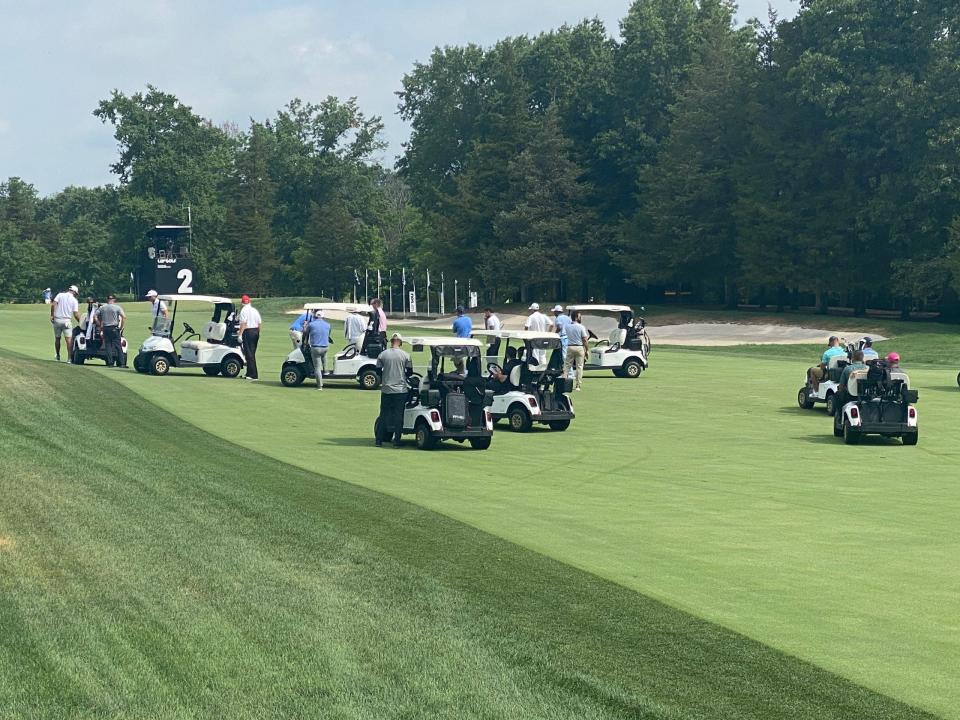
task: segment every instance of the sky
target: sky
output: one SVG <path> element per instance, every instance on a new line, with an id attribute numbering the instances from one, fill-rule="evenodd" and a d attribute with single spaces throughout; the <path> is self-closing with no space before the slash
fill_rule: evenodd
<path id="1" fill-rule="evenodd" d="M 116 181 L 108 167 L 118 156 L 111 126 L 101 124 L 91 111 L 116 88 L 128 94 L 144 89 L 148 83 L 170 93 L 216 124 L 231 122 L 245 128 L 251 119 L 265 120 L 295 97 L 314 102 L 329 96 L 356 97 L 364 113 L 383 117 L 388 148 L 379 159 L 391 165 L 410 131 L 395 113 L 402 76 L 418 61 L 426 61 L 435 46 L 475 43 L 489 45 L 506 36 L 537 33 L 598 16 L 613 35 L 631 0 L 364 0 L 335 0 L 255 2 L 251 0 L 46 0 L 42 2 L 0 0 L 0 64 L 5 70 L 0 86 L 0 180 L 18 175 L 46 196 L 70 185 L 97 185 Z M 767 16 L 767 0 L 740 0 L 739 20 Z M 797 0 L 769 0 L 782 18 L 796 13 Z"/>

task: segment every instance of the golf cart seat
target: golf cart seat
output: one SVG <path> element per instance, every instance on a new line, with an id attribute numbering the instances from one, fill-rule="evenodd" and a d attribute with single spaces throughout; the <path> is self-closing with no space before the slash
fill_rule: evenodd
<path id="1" fill-rule="evenodd" d="M 610 332 L 608 339 L 604 341 L 599 341 L 597 345 L 606 345 L 610 347 L 604 352 L 616 352 L 623 346 L 626 341 L 627 335 L 627 330 L 624 328 L 616 328 Z"/>
<path id="2" fill-rule="evenodd" d="M 216 345 L 221 345 L 226 334 L 226 323 L 220 323 L 213 321 L 209 321 L 205 325 L 201 334 L 201 340 L 190 340 L 182 343 L 182 347 L 197 350 L 206 349 Z"/>
<path id="3" fill-rule="evenodd" d="M 523 369 L 523 364 L 521 363 L 512 368 L 509 374 L 508 379 L 511 386 L 515 388 L 519 388 L 521 384 L 521 377 Z"/>
<path id="4" fill-rule="evenodd" d="M 861 380 L 865 380 L 867 375 L 867 370 L 856 370 L 850 374 L 847 384 L 847 392 L 852 397 L 859 397 L 859 384 Z"/>
<path id="5" fill-rule="evenodd" d="M 834 382 L 838 382 L 843 369 L 849 362 L 846 356 L 836 355 L 829 358 L 827 369 L 827 375 L 828 379 Z"/>

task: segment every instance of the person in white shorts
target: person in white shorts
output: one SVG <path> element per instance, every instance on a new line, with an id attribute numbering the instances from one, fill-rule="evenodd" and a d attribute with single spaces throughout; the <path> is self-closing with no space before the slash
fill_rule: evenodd
<path id="1" fill-rule="evenodd" d="M 71 285 L 68 290 L 58 293 L 54 298 L 51 304 L 50 320 L 53 327 L 55 343 L 56 360 L 61 361 L 61 337 L 65 332 L 68 357 L 72 356 L 73 345 L 72 326 L 72 320 L 80 321 L 78 299 L 78 289 L 76 285 Z"/>

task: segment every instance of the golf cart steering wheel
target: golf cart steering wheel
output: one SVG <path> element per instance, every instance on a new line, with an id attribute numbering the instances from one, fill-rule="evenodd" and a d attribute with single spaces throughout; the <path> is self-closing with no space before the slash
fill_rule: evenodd
<path id="1" fill-rule="evenodd" d="M 192 334 L 196 334 L 196 332 L 188 323 L 184 322 L 183 324 L 184 328 L 187 332 Z"/>
<path id="2" fill-rule="evenodd" d="M 499 364 L 491 362 L 487 366 L 488 374 L 492 376 L 495 375 L 503 375 L 503 369 Z"/>

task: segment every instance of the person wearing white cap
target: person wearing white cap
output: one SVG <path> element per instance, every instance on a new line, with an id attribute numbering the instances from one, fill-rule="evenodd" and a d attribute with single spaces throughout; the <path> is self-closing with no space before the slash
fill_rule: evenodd
<path id="1" fill-rule="evenodd" d="M 552 327 L 552 324 L 547 316 L 540 312 L 540 307 L 538 303 L 532 303 L 529 307 L 530 314 L 525 322 L 524 329 L 527 330 L 541 332 L 549 332 Z M 545 351 L 540 349 L 532 351 L 537 360 L 538 364 L 543 364 L 546 356 Z"/>
<path id="2" fill-rule="evenodd" d="M 168 309 L 166 303 L 159 299 L 157 291 L 151 289 L 146 293 L 145 297 L 150 300 L 152 304 L 151 309 L 151 316 L 154 318 L 161 316 L 165 318 L 168 316 Z"/>
<path id="3" fill-rule="evenodd" d="M 59 293 L 55 296 L 50 306 L 50 320 L 53 327 L 55 342 L 56 361 L 61 361 L 61 336 L 66 332 L 66 340 L 68 357 L 72 357 L 73 343 L 71 319 L 75 319 L 79 324 L 80 320 L 78 299 L 78 289 L 76 285 L 70 285 L 67 290 Z"/>

